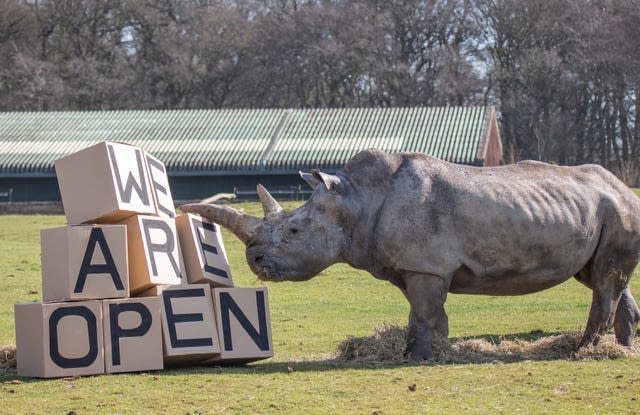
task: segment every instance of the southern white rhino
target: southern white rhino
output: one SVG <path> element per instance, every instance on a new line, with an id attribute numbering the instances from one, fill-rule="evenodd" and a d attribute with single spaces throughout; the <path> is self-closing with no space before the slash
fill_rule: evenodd
<path id="1" fill-rule="evenodd" d="M 432 337 L 435 330 L 447 337 L 448 323 L 444 308 L 447 293 L 498 295 L 520 295 L 547 289 L 574 277 L 593 291 L 593 300 L 581 346 L 597 343 L 600 336 L 613 326 L 618 343 L 632 348 L 640 313 L 629 288 L 629 280 L 639 260 L 640 248 L 640 199 L 612 174 L 597 165 L 565 167 L 530 161 L 490 168 L 456 165 L 423 154 L 409 153 L 388 154 L 374 149 L 357 153 L 336 176 L 316 171 L 300 174 L 315 189 L 308 202 L 292 212 L 286 212 L 260 184 L 258 191 L 264 210 L 265 218 L 252 217 L 228 206 L 193 204 L 182 206 L 184 212 L 198 213 L 229 229 L 245 243 L 248 265 L 260 279 L 272 281 L 303 281 L 311 278 L 332 264 L 343 262 L 390 282 L 401 289 L 410 304 L 407 353 L 414 361 L 432 357 Z"/>

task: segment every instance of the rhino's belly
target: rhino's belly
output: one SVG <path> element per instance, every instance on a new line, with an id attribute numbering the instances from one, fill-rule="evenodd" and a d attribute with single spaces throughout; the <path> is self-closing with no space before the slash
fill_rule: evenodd
<path id="1" fill-rule="evenodd" d="M 498 250 L 491 252 L 486 249 L 481 257 L 461 255 L 462 262 L 453 274 L 450 291 L 454 293 L 497 295 L 517 295 L 537 292 L 557 285 L 567 280 L 578 273 L 589 261 L 597 245 L 597 240 L 593 239 L 590 243 L 581 242 L 547 246 L 543 251 L 532 246 L 528 252 L 524 247 Z"/>
<path id="2" fill-rule="evenodd" d="M 507 227 L 499 238 L 461 237 L 462 242 L 459 252 L 460 263 L 453 274 L 451 292 L 458 293 L 497 295 L 518 295 L 540 291 L 562 283 L 578 273 L 588 262 L 597 248 L 599 237 L 599 229 L 595 226 L 583 226 L 559 222 L 542 227 L 523 225 L 525 231 L 512 233 Z"/>
<path id="3" fill-rule="evenodd" d="M 462 267 L 454 274 L 449 291 L 452 293 L 461 294 L 496 295 L 503 296 L 528 294 L 544 290 L 559 284 L 569 279 L 573 274 L 569 275 L 565 274 L 554 274 L 547 271 L 535 271 L 524 274 L 517 271 L 508 272 L 502 275 L 491 275 L 487 274 L 479 276 L 474 274 L 467 267 Z"/>

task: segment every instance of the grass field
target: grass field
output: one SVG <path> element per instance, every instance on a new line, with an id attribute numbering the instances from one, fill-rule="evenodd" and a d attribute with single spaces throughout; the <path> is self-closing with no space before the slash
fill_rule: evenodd
<path id="1" fill-rule="evenodd" d="M 271 316 L 275 355 L 272 359 L 244 366 L 193 367 L 146 373 L 107 375 L 67 379 L 44 380 L 17 378 L 15 374 L 0 374 L 0 413 L 176 413 L 180 414 L 221 413 L 356 413 L 360 414 L 435 413 L 640 413 L 640 358 L 596 361 L 549 360 L 486 364 L 442 365 L 379 364 L 371 365 L 338 362 L 333 359 L 337 346 L 350 336 L 366 336 L 383 323 L 405 325 L 409 307 L 401 293 L 390 285 L 345 265 L 335 265 L 309 282 L 269 284 Z M 581 330 L 585 325 L 591 297 L 587 289 L 572 281 L 538 294 L 518 297 L 499 297 L 450 295 L 447 304 L 451 337 L 508 337 L 535 338 L 555 333 Z M 0 345 L 15 343 L 13 303 L 41 300 L 39 230 L 62 225 L 63 216 L 0 216 Z M 236 285 L 248 287 L 261 285 L 249 270 L 244 259 L 244 247 L 232 235 L 225 233 L 224 238 Z M 640 277 L 632 279 L 632 291 L 640 294 Z M 259 205 L 251 203 L 242 206 L 249 212 L 258 213 Z"/>

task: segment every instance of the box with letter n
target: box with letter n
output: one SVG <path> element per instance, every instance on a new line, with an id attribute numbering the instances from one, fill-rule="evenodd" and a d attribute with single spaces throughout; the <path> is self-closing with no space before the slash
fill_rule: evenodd
<path id="1" fill-rule="evenodd" d="M 16 329 L 17 369 L 19 375 L 45 378 L 82 375 L 163 369 L 163 361 L 160 319 L 160 304 L 158 298 L 129 298 L 89 301 L 40 303 L 19 303 L 14 305 Z"/>
<path id="2" fill-rule="evenodd" d="M 199 216 L 189 214 L 176 217 L 165 165 L 138 147 L 123 143 L 106 141 L 55 161 L 55 167 L 68 225 L 41 231 L 43 302 L 14 304 L 18 375 L 48 378 L 162 369 L 165 364 L 212 362 L 248 362 L 273 356 L 267 288 L 234 288 L 230 269 L 219 226 Z"/>
<path id="3" fill-rule="evenodd" d="M 268 358 L 273 356 L 273 349 L 268 302 L 268 291 L 266 287 L 260 288 L 216 288 L 212 289 L 216 320 L 221 345 L 220 355 L 217 359 L 224 361 L 246 362 Z"/>

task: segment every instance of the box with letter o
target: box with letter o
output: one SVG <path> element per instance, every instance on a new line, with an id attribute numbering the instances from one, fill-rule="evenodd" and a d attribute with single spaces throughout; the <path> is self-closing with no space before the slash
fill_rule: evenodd
<path id="1" fill-rule="evenodd" d="M 257 360 L 273 356 L 270 322 L 266 288 L 234 288 L 219 226 L 196 215 L 183 215 L 176 217 L 165 164 L 139 147 L 107 140 L 56 161 L 55 166 L 68 225 L 41 231 L 43 302 L 15 304 L 17 370 L 19 375 L 45 378 L 135 371 L 158 370 L 169 364 Z"/>

